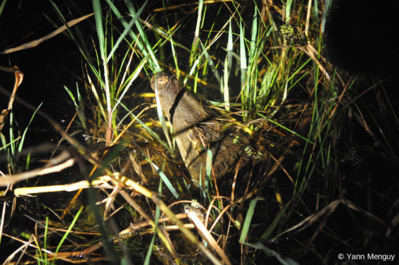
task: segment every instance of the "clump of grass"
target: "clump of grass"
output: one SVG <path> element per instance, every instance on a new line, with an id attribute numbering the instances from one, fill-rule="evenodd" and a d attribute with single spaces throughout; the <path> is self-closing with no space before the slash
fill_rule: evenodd
<path id="1" fill-rule="evenodd" d="M 252 264 L 273 257 L 281 264 L 296 264 L 316 259 L 328 264 L 338 254 L 328 249 L 331 245 L 339 245 L 343 252 L 352 248 L 345 246 L 346 237 L 330 226 L 342 206 L 350 215 L 357 214 L 374 222 L 383 222 L 377 216 L 353 202 L 346 193 L 339 143 L 346 138 L 346 129 L 342 122 L 349 111 L 356 107 L 347 93 L 359 82 L 356 78 L 343 76 L 324 57 L 325 36 L 324 27 L 332 1 L 297 1 L 249 3 L 244 7 L 234 2 L 199 2 L 182 6 L 157 6 L 145 21 L 147 2 L 137 8 L 131 2 L 118 6 L 111 1 L 93 0 L 95 23 L 93 38 L 90 46 L 77 27 L 71 28 L 55 3 L 51 4 L 84 57 L 85 89 L 65 89 L 72 100 L 87 140 L 84 147 L 77 147 L 81 156 L 50 160 L 53 173 L 69 161 L 80 164 L 79 174 L 84 178 L 65 185 L 14 189 L 18 196 L 38 193 L 88 190 L 86 196 L 77 193 L 65 207 L 59 220 L 72 219 L 68 238 L 55 235 L 59 230 L 54 228 L 54 238 L 63 242 L 67 238 L 76 250 L 72 250 L 60 242 L 54 251 L 49 244 L 49 219 L 35 238 L 37 254 L 30 253 L 40 264 L 60 259 L 72 262 L 71 257 L 91 262 L 106 259 L 113 263 L 139 261 L 146 264 L 175 262 L 179 263 Z M 172 134 L 159 105 L 146 102 L 140 83 L 161 69 L 160 65 L 170 70 L 193 92 L 204 95 L 236 128 L 243 128 L 258 141 L 259 150 L 250 150 L 260 155 L 247 172 L 236 171 L 228 187 L 215 181 L 206 188 L 196 188 L 181 165 Z M 358 110 L 356 119 L 396 162 L 393 144 L 384 135 L 376 136 Z M 77 225 L 80 212 L 72 207 L 80 200 L 88 201 L 96 226 Z M 388 98 L 384 95 L 382 104 L 395 125 L 399 124 Z M 366 107 L 376 129 L 383 127 L 372 109 Z M 208 151 L 207 177 L 211 177 L 212 154 Z M 319 238 L 326 245 L 326 249 L 317 248 Z M 191 28 L 188 23 L 193 13 L 197 15 Z M 182 15 L 180 8 L 185 8 L 191 12 Z M 67 140 L 74 144 L 73 138 L 65 133 Z M 141 72 L 147 73 L 144 80 L 139 79 Z M 186 32 L 193 32 L 188 40 Z M 237 185 L 243 178 L 245 185 Z M 359 217 L 352 217 L 355 224 Z"/>

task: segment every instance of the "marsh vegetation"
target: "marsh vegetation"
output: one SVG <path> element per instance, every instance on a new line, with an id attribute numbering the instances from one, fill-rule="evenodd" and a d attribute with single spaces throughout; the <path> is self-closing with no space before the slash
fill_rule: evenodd
<path id="1" fill-rule="evenodd" d="M 45 34 L 0 47 L 2 58 L 37 49 L 44 58 L 47 50 L 39 50 L 58 38 L 81 66 L 73 70 L 75 80 L 70 83 L 54 83 L 51 96 L 42 95 L 43 106 L 34 104 L 29 98 L 19 97 L 20 89 L 31 77 L 14 65 L 2 64 L 0 70 L 8 81 L 1 84 L 1 93 L 8 98 L 1 101 L 1 188 L 0 256 L 6 265 L 25 261 L 40 264 L 88 263 L 121 264 L 261 264 L 341 264 L 338 253 L 354 253 L 399 254 L 393 247 L 398 238 L 398 188 L 397 171 L 399 143 L 397 133 L 399 124 L 395 104 L 385 87 L 384 81 L 374 77 L 351 74 L 332 65 L 326 55 L 326 25 L 333 1 L 190 1 L 186 2 L 93 0 L 90 5 L 80 5 L 76 2 L 50 2 L 42 12 L 49 25 Z M 151 76 L 161 71 L 166 71 L 201 100 L 201 104 L 212 111 L 233 145 L 245 140 L 246 164 L 241 167 L 239 159 L 223 177 L 216 178 L 213 166 L 217 155 L 197 136 L 196 148 L 202 148 L 205 168 L 199 182 L 187 168 L 177 142 L 178 136 L 150 85 Z M 32 137 L 32 129 L 39 120 L 43 130 L 38 138 Z M 0 18 L 4 19 L 7 6 L 0 6 Z"/>

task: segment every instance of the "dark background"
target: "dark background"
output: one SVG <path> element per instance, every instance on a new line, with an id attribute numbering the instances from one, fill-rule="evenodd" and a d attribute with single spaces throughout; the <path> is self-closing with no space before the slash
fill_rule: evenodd
<path id="1" fill-rule="evenodd" d="M 18 88 L 17 96 L 37 108 L 43 102 L 41 109 L 62 125 L 71 119 L 74 109 L 71 105 L 71 101 L 63 86 L 66 86 L 75 93 L 77 82 L 82 90 L 83 88 L 81 80 L 82 73 L 80 53 L 73 41 L 69 37 L 67 31 L 56 36 L 34 48 L 0 56 L 0 65 L 7 67 L 17 66 L 24 74 L 23 84 Z M 0 51 L 17 46 L 42 37 L 50 33 L 62 24 L 55 12 L 48 1 L 38 0 L 40 1 L 8 1 L 0 19 Z M 37 114 L 27 135 L 27 139 L 24 146 L 37 145 L 42 142 L 51 141 L 55 144 L 60 137 L 54 131 L 51 125 Z M 13 112 L 17 120 L 16 128 L 22 130 L 27 126 L 32 115 L 33 111 L 27 108 L 20 102 L 15 102 Z M 0 72 L 0 85 L 11 93 L 14 83 L 14 75 L 9 73 Z M 76 17 L 92 12 L 91 1 L 80 1 L 80 13 Z M 8 103 L 8 96 L 0 95 L 0 108 L 5 108 Z M 55 22 L 58 26 L 52 25 L 49 19 Z M 68 10 L 61 11 L 68 16 Z"/>
<path id="2" fill-rule="evenodd" d="M 399 16 L 397 12 L 398 2 L 385 0 L 378 1 L 360 0 L 343 0 L 334 2 L 336 7 L 330 14 L 329 21 L 327 25 L 327 48 L 329 59 L 334 63 L 342 68 L 354 73 L 362 73 L 378 75 L 384 78 L 392 78 L 398 74 L 399 66 L 399 53 L 397 50 L 399 46 L 399 38 L 397 38 L 399 31 Z"/>

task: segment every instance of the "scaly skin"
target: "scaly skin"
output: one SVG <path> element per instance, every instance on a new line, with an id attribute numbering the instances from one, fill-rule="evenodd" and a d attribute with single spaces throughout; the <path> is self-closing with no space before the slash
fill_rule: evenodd
<path id="1" fill-rule="evenodd" d="M 244 149 L 250 142 L 248 138 L 239 133 L 234 133 L 223 136 L 222 124 L 214 118 L 212 114 L 204 108 L 203 104 L 189 91 L 181 86 L 176 78 L 165 72 L 159 72 L 151 78 L 151 86 L 154 91 L 157 91 L 162 109 L 172 125 L 178 147 L 183 160 L 192 178 L 198 183 L 200 178 L 204 181 L 206 168 L 206 149 L 212 150 L 213 154 L 213 166 L 216 178 L 219 178 L 234 169 L 234 166 L 242 156 L 241 165 L 245 164 L 249 160 L 245 153 Z M 234 141 L 238 135 L 241 141 Z"/>

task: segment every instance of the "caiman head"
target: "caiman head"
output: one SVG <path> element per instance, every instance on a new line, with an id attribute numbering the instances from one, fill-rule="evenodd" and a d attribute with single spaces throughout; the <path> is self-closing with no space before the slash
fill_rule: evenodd
<path id="1" fill-rule="evenodd" d="M 179 83 L 179 81 L 173 76 L 165 72 L 159 72 L 151 78 L 151 86 L 153 90 L 157 92 L 163 110 L 170 120 L 170 112 L 173 106 L 176 101 L 176 97 L 180 94 L 179 93 L 183 88 Z"/>

